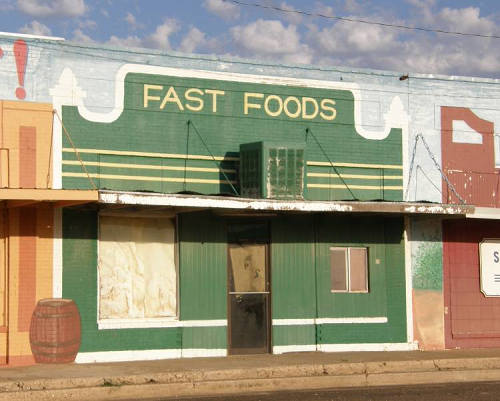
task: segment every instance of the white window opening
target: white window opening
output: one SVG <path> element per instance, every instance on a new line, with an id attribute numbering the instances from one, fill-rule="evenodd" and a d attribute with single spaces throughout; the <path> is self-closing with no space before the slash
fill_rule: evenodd
<path id="1" fill-rule="evenodd" d="M 162 320 L 174 320 L 177 316 L 177 275 L 175 251 L 175 219 L 163 217 L 147 217 L 111 216 L 101 215 L 99 219 L 98 302 L 99 328 L 140 327 L 161 327 L 158 323 Z"/>
<path id="2" fill-rule="evenodd" d="M 368 249 L 355 247 L 330 247 L 330 263 L 331 285 L 331 292 L 366 293 L 369 291 L 368 280 Z"/>

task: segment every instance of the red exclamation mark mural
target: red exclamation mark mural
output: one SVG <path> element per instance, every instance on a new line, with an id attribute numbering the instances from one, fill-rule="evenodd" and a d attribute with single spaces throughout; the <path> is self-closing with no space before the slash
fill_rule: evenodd
<path id="1" fill-rule="evenodd" d="M 16 40 L 13 46 L 13 50 L 15 58 L 17 71 L 19 86 L 16 90 L 16 98 L 23 100 L 26 96 L 26 92 L 24 88 L 24 84 L 25 72 L 27 62 L 28 48 L 26 42 L 23 40 Z"/>

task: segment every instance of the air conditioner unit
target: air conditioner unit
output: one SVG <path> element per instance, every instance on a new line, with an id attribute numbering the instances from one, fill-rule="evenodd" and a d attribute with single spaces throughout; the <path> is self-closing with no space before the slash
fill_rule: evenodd
<path id="1" fill-rule="evenodd" d="M 251 198 L 280 199 L 303 199 L 305 170 L 305 149 L 304 144 L 278 144 L 270 142 L 255 142 L 240 145 L 240 188 L 241 196 Z"/>

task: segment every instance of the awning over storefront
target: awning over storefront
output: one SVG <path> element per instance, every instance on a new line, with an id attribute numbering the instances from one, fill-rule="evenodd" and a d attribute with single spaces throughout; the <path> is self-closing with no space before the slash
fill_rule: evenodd
<path id="1" fill-rule="evenodd" d="M 103 205 L 142 206 L 149 206 L 171 208 L 181 211 L 211 209 L 240 214 L 262 212 L 262 213 L 283 212 L 312 213 L 372 213 L 413 215 L 422 214 L 432 215 L 463 216 L 474 212 L 474 206 L 430 203 L 404 202 L 344 201 L 316 201 L 261 199 L 256 199 L 216 196 L 128 192 L 100 190 L 98 202 Z"/>

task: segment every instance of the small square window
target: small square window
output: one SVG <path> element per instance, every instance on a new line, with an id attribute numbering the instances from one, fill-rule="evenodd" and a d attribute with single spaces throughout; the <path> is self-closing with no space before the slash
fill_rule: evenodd
<path id="1" fill-rule="evenodd" d="M 367 293 L 368 291 L 368 248 L 346 247 L 330 247 L 331 292 L 338 292 Z"/>

